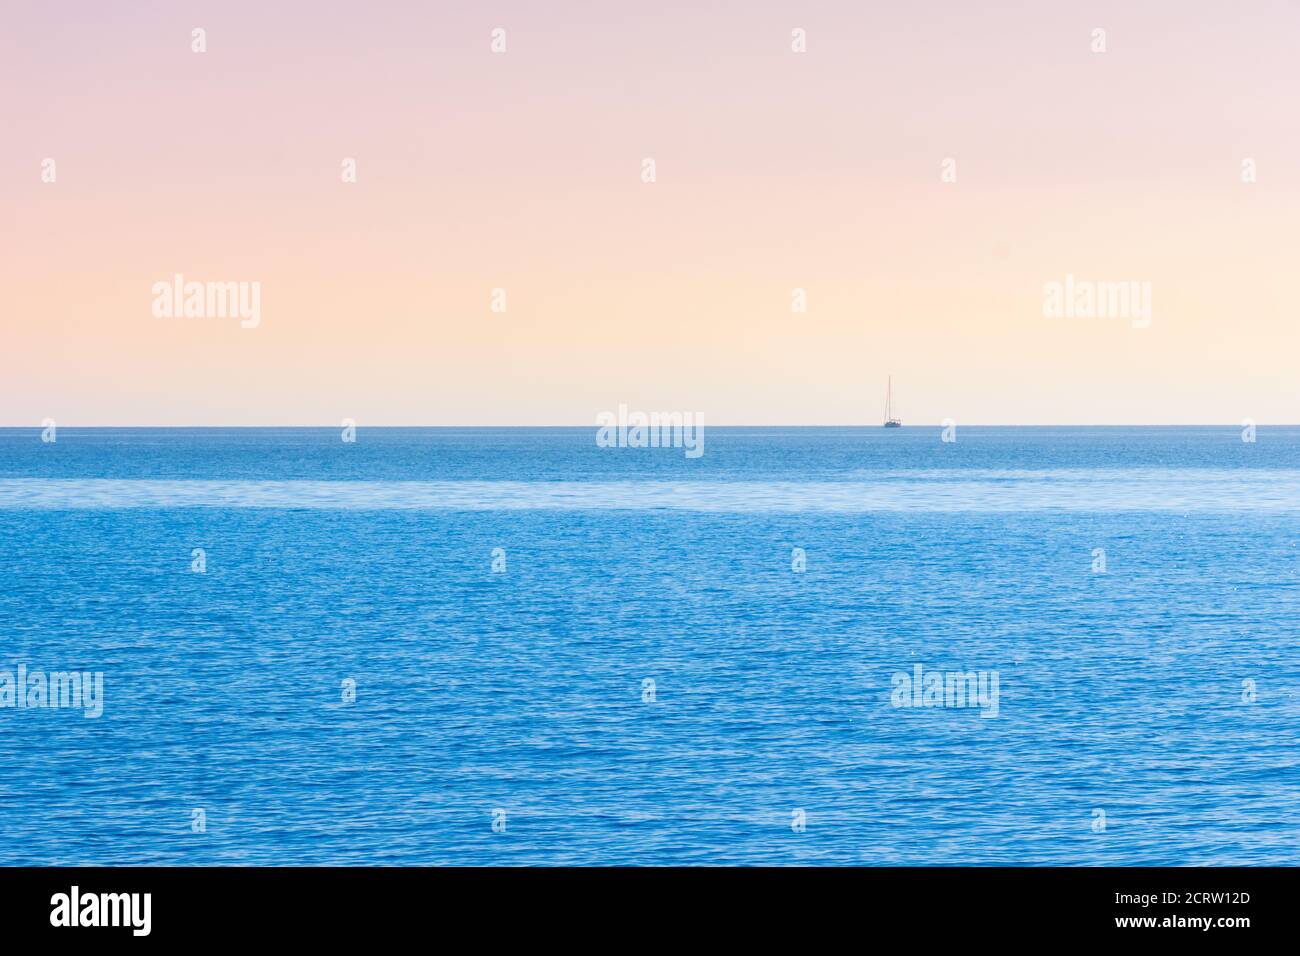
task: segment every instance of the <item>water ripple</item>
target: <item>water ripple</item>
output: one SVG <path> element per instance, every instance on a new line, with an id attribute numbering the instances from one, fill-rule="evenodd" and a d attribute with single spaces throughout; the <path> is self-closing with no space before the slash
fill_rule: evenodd
<path id="1" fill-rule="evenodd" d="M 1300 513 L 1300 470 L 1136 469 L 980 470 L 937 470 L 882 472 L 867 480 L 837 481 L 322 481 L 304 480 L 0 479 L 0 510 L 95 510 L 205 508 L 460 511 L 535 510 L 673 510 L 722 513 L 1019 512 L 1046 511 L 1092 512 Z"/>

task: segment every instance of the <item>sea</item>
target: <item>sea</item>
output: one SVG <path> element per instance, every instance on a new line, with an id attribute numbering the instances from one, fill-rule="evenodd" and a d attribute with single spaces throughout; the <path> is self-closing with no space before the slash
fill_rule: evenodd
<path id="1" fill-rule="evenodd" d="M 707 428 L 698 458 L 678 448 L 599 447 L 594 428 L 357 428 L 354 439 L 336 428 L 0 429 L 0 863 L 8 865 L 1196 865 L 1300 864 L 1300 427 L 957 427 L 850 428 Z M 69 686 L 32 695 L 57 673 L 85 675 L 81 707 Z"/>

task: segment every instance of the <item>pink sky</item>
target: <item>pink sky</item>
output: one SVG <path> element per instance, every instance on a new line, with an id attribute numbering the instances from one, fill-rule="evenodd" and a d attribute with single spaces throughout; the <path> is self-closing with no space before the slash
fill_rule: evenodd
<path id="1" fill-rule="evenodd" d="M 878 424 L 887 373 L 909 425 L 951 418 L 962 424 L 1300 422 L 1300 292 L 1295 290 L 1300 204 L 1299 3 L 1265 0 L 1237 8 L 1219 3 L 711 2 L 398 3 L 88 2 L 13 5 L 0 45 L 5 150 L 0 150 L 0 275 L 6 295 L 0 368 L 0 425 L 295 424 L 593 424 L 598 411 L 629 407 L 701 412 L 710 424 Z M 1069 273 L 1082 280 L 1150 282 L 1153 322 L 1143 330 L 1120 318 L 1045 318 L 1042 286 Z M 262 322 L 153 316 L 151 286 L 178 273 L 197 281 L 260 281 Z M 358 183 L 340 182 L 343 158 L 357 159 Z M 507 30 L 507 53 L 489 51 L 492 28 Z M 207 30 L 207 53 L 190 52 L 192 28 Z M 807 290 L 808 312 L 791 313 L 793 288 Z M 641 182 L 642 158 L 656 159 L 658 182 Z M 807 53 L 790 51 L 792 29 L 807 30 Z M 496 287 L 508 292 L 504 315 L 488 309 Z M 1095 27 L 1106 29 L 1107 52 L 1090 52 Z M 41 182 L 42 159 L 56 160 L 57 182 Z M 955 158 L 957 182 L 941 182 L 940 163 Z M 1241 182 L 1244 159 L 1256 161 L 1258 182 Z"/>

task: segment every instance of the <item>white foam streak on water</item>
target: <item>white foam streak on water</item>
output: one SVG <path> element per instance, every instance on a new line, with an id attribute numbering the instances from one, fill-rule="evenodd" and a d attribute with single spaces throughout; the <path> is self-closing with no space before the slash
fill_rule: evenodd
<path id="1" fill-rule="evenodd" d="M 0 479 L 0 510 L 86 510 L 204 508 L 320 509 L 325 510 L 671 510 L 713 512 L 1012 512 L 1048 510 L 1082 512 L 1300 512 L 1300 470 L 1194 469 L 1065 469 L 1053 471 L 935 470 L 863 473 L 862 480 L 840 482 L 662 481 L 523 482 L 515 481 L 310 481 L 99 479 Z"/>

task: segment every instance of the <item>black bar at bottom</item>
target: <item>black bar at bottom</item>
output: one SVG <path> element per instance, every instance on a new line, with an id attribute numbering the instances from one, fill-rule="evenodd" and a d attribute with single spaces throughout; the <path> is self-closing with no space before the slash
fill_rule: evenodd
<path id="1" fill-rule="evenodd" d="M 215 943 L 257 941 L 332 944 L 394 940 L 432 931 L 442 940 L 464 932 L 483 939 L 599 938 L 609 946 L 611 926 L 634 936 L 654 937 L 673 929 L 763 937 L 771 927 L 780 932 L 908 933 L 933 942 L 1056 938 L 1181 939 L 1194 935 L 1226 945 L 1288 933 L 1300 894 L 1300 870 L 1285 868 L 992 868 L 678 869 L 230 868 L 0 868 L 0 921 L 7 943 L 35 936 L 49 942 L 147 941 Z"/>

